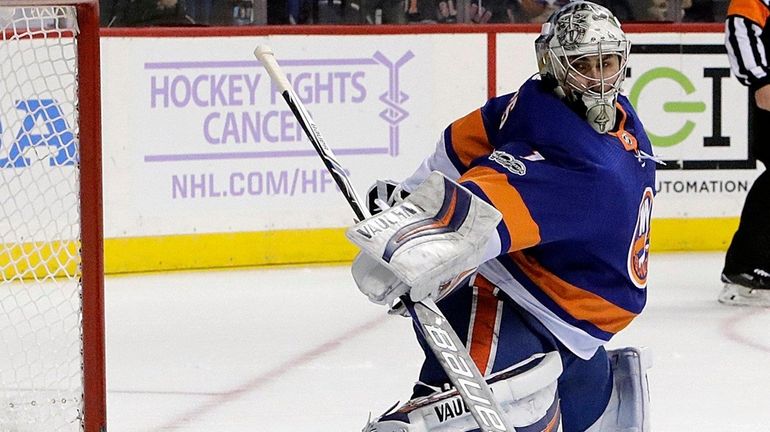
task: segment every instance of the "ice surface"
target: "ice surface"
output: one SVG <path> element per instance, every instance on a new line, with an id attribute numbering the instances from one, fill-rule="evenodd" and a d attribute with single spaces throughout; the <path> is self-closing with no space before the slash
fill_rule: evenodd
<path id="1" fill-rule="evenodd" d="M 300 267 L 294 268 L 170 273 L 151 275 L 108 277 L 106 284 L 108 430 L 115 432 L 281 432 L 295 431 L 330 432 L 361 431 L 370 412 L 377 415 L 397 401 L 407 399 L 422 358 L 407 318 L 388 316 L 381 307 L 369 303 L 355 288 L 347 267 Z M 641 344 L 652 348 L 654 364 L 650 374 L 653 432 L 731 432 L 770 431 L 770 309 L 729 307 L 717 304 L 722 253 L 652 254 L 648 306 L 641 316 L 611 342 L 610 347 Z"/>

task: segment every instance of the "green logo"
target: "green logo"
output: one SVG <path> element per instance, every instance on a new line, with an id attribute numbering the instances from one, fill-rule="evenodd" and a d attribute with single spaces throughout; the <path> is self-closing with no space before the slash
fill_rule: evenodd
<path id="1" fill-rule="evenodd" d="M 684 91 L 688 95 L 695 92 L 695 88 L 691 81 L 682 73 L 675 69 L 667 67 L 659 67 L 648 71 L 642 74 L 633 85 L 629 94 L 629 99 L 633 106 L 638 107 L 638 103 L 639 97 L 643 90 L 651 83 L 659 79 L 668 79 L 677 83 Z M 647 133 L 653 145 L 659 147 L 668 147 L 676 145 L 684 141 L 691 134 L 695 127 L 695 123 L 687 119 L 683 126 L 671 135 L 659 135 L 652 133 L 647 127 Z M 706 104 L 702 102 L 671 101 L 663 103 L 663 111 L 669 113 L 703 113 L 706 109 Z"/>

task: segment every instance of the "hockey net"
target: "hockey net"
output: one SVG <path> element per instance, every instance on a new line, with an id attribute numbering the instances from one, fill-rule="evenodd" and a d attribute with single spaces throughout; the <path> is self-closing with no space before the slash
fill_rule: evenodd
<path id="1" fill-rule="evenodd" d="M 103 340 L 101 182 L 98 52 L 98 6 L 90 1 L 0 0 L 0 157 L 0 340 L 0 430 L 17 432 L 100 431 L 105 429 L 104 351 Z"/>

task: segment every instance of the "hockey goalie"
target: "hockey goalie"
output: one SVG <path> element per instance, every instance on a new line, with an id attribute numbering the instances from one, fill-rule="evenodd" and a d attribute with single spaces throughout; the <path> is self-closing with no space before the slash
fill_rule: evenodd
<path id="1" fill-rule="evenodd" d="M 443 132 L 436 147 L 411 176 L 400 182 L 379 181 L 369 192 L 368 204 L 373 216 L 348 229 L 348 237 L 362 249 L 351 269 L 359 289 L 372 301 L 402 314 L 401 295 L 416 301 L 435 301 L 492 389 L 504 415 L 517 431 L 649 431 L 649 400 L 646 371 L 651 366 L 647 351 L 633 347 L 607 351 L 604 345 L 641 313 L 646 303 L 650 236 L 656 160 L 641 121 L 622 91 L 630 45 L 617 20 L 608 9 L 584 0 L 565 4 L 548 19 L 535 43 L 539 72 L 515 92 L 490 99 L 484 106 L 451 123 Z M 475 431 L 480 429 L 418 331 L 426 355 L 410 401 L 370 421 L 363 430 L 380 432 Z"/>

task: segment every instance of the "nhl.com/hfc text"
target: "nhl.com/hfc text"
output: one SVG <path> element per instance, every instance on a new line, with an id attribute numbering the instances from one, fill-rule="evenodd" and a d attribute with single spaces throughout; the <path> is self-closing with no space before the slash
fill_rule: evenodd
<path id="1" fill-rule="evenodd" d="M 330 173 L 322 168 L 316 169 L 294 168 L 290 169 L 237 171 L 226 173 L 217 172 L 172 174 L 170 178 L 170 190 L 172 199 L 240 198 L 248 197 L 285 196 L 293 196 L 331 192 L 335 192 L 337 187 Z"/>

